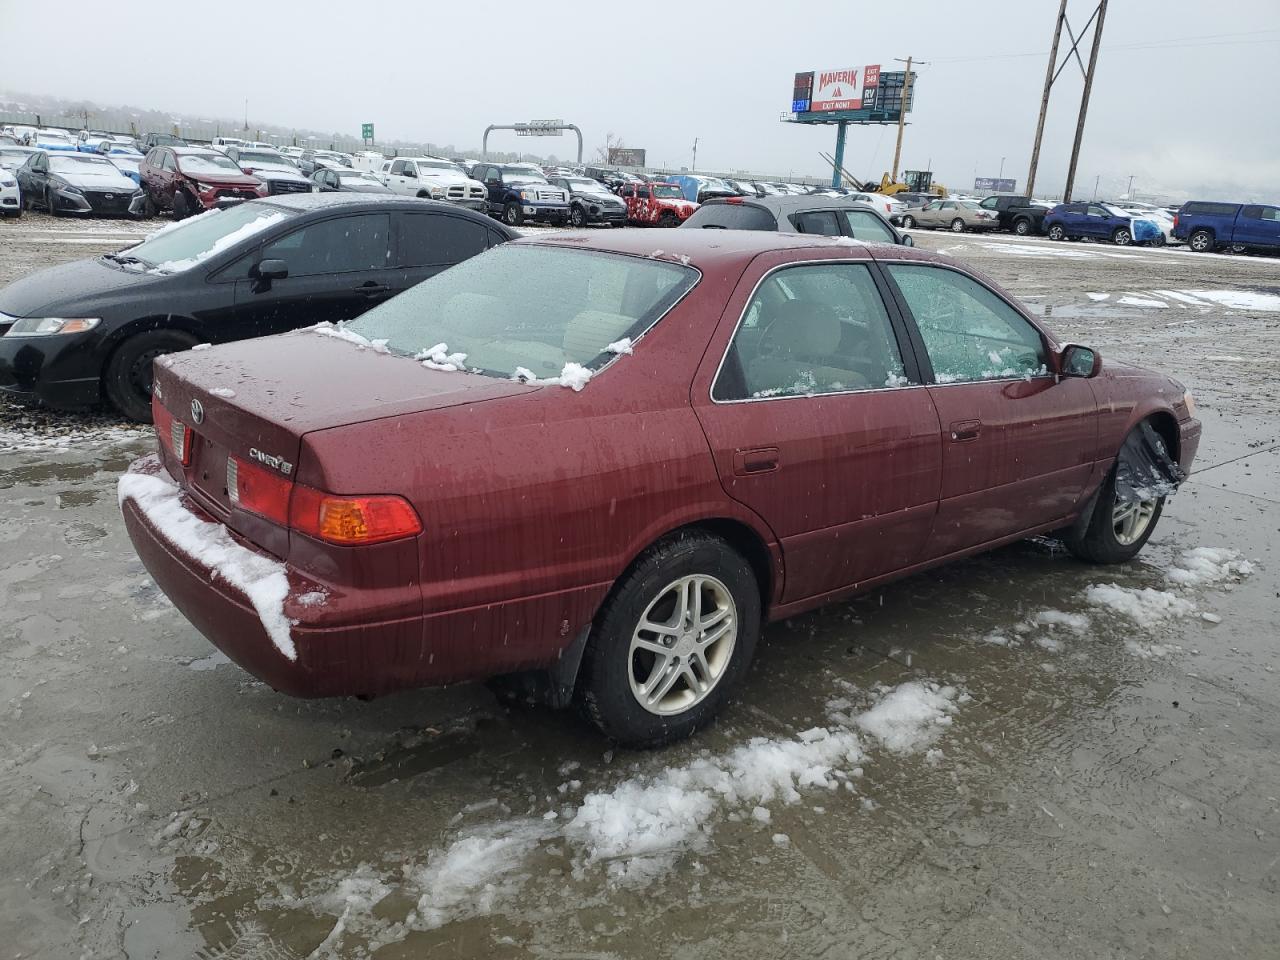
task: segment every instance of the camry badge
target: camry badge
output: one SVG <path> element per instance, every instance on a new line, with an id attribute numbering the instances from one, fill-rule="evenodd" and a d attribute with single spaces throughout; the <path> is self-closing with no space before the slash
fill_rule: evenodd
<path id="1" fill-rule="evenodd" d="M 190 407 L 191 415 L 193 420 L 196 425 L 202 424 L 204 419 L 204 409 L 202 403 L 197 399 L 192 399 Z"/>

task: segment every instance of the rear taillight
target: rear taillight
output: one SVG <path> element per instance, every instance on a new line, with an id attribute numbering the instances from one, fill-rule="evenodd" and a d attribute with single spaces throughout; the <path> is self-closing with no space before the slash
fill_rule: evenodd
<path id="1" fill-rule="evenodd" d="M 184 467 L 190 464 L 192 430 L 184 424 L 174 418 L 171 413 L 153 396 L 152 408 L 153 422 L 159 441 Z"/>
<path id="2" fill-rule="evenodd" d="M 237 457 L 227 457 L 227 488 L 229 498 L 235 506 L 326 542 L 348 546 L 379 543 L 414 536 L 422 531 L 422 524 L 414 508 L 403 498 L 391 495 L 343 496 L 326 493 L 288 479 Z"/>
<path id="3" fill-rule="evenodd" d="M 236 506 L 283 525 L 288 525 L 290 499 L 293 483 L 286 478 L 236 457 L 227 457 L 227 491 L 229 499 Z"/>
<path id="4" fill-rule="evenodd" d="M 290 526 L 299 531 L 328 542 L 343 545 L 371 544 L 413 536 L 421 532 L 422 525 L 412 506 L 401 497 L 389 495 L 355 496 L 335 496 L 301 485 L 296 485 L 290 512 Z"/>

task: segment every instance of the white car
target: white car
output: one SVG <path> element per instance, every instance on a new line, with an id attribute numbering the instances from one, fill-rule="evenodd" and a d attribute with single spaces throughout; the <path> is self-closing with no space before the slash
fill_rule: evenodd
<path id="1" fill-rule="evenodd" d="M 895 225 L 899 223 L 907 205 L 891 196 L 877 193 L 855 193 L 847 195 L 850 199 L 870 204 L 877 210 L 885 215 Z"/>
<path id="2" fill-rule="evenodd" d="M 383 184 L 394 192 L 402 195 L 447 201 L 481 212 L 488 211 L 487 191 L 484 185 L 462 173 L 458 166 L 447 159 L 432 157 L 402 157 L 384 162 L 380 175 Z M 538 178 L 543 180 L 542 174 L 538 170 Z"/>
<path id="3" fill-rule="evenodd" d="M 22 210 L 21 195 L 17 180 L 13 173 L 4 167 L 0 165 L 0 214 L 7 218 L 16 218 L 21 216 Z"/>
<path id="4" fill-rule="evenodd" d="M 295 160 L 303 154 L 303 148 L 295 146 L 282 146 L 278 148 L 280 153 Z"/>

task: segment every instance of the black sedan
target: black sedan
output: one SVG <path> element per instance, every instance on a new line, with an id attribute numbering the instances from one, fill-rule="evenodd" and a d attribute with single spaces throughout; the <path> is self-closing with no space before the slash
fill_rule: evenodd
<path id="1" fill-rule="evenodd" d="M 394 193 L 374 174 L 366 170 L 321 168 L 315 171 L 310 178 L 320 192 L 346 192 L 388 194 Z"/>
<path id="2" fill-rule="evenodd" d="M 123 215 L 142 216 L 144 196 L 137 184 L 104 156 L 75 152 L 48 152 L 41 150 L 31 154 L 15 172 L 24 204 L 29 208 L 38 205 L 44 207 L 54 216 L 67 213 L 95 215 Z"/>
<path id="3" fill-rule="evenodd" d="M 51 267 L 0 289 L 0 394 L 68 410 L 96 405 L 104 396 L 121 412 L 134 420 L 149 422 L 153 359 L 163 354 L 189 349 L 202 342 L 222 342 L 272 334 L 316 323 L 346 321 L 437 272 L 517 235 L 483 215 L 440 202 L 409 198 L 307 193 L 250 201 L 166 227 L 139 244 L 112 254 Z"/>

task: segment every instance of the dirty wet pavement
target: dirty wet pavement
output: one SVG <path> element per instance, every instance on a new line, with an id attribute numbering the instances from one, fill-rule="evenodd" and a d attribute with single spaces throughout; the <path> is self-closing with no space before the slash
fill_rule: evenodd
<path id="1" fill-rule="evenodd" d="M 1280 937 L 1280 789 L 1276 622 L 1280 433 L 1280 260 L 915 232 L 919 244 L 969 259 L 1030 303 L 1064 337 L 1177 375 L 1195 392 L 1206 430 L 1194 476 L 1169 504 L 1154 539 L 1137 563 L 1112 569 L 1080 565 L 1048 539 L 1026 542 L 770 628 L 737 704 L 695 740 L 655 754 L 613 750 L 571 714 L 502 705 L 481 686 L 405 693 L 376 700 L 297 701 L 275 694 L 217 654 L 152 585 L 124 535 L 114 493 L 119 471 L 153 445 L 148 436 L 113 420 L 0 410 L 0 942 L 5 956 L 166 958 L 445 957 L 1272 957 Z M 111 249 L 118 237 L 35 217 L 19 228 L 54 240 L 24 245 L 9 225 L 0 230 L 1 283 L 44 263 Z"/>

